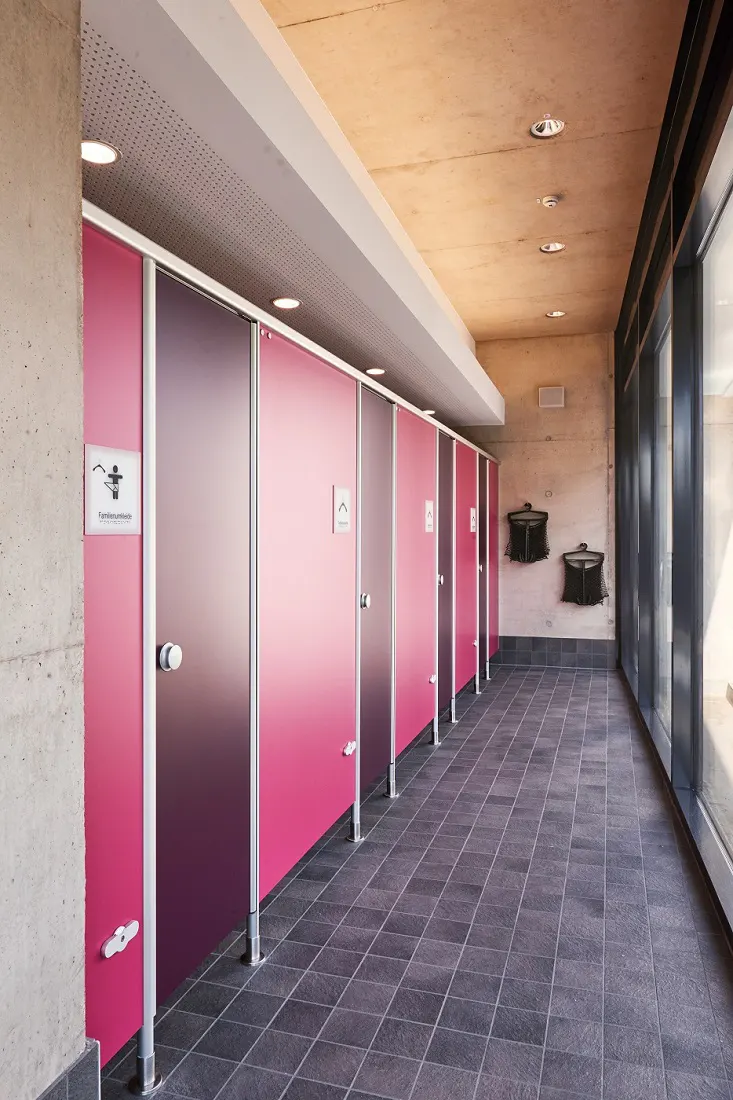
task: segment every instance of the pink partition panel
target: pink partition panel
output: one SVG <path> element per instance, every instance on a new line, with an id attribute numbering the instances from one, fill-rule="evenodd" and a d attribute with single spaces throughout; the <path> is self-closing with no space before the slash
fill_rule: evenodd
<path id="1" fill-rule="evenodd" d="M 355 735 L 356 524 L 356 382 L 275 334 L 261 337 L 260 485 L 260 884 L 263 897 L 354 801 L 356 757 L 342 752 Z M 334 491 L 350 492 L 350 529 L 334 531 Z"/>
<path id="2" fill-rule="evenodd" d="M 499 533 L 499 465 L 494 462 L 489 462 L 489 647 L 488 654 L 490 658 L 499 650 L 499 566 L 500 556 Z"/>
<path id="3" fill-rule="evenodd" d="M 437 500 L 436 473 L 437 431 L 431 425 L 405 410 L 397 408 L 396 483 L 396 749 L 397 755 L 431 722 L 435 714 L 435 686 L 429 679 L 437 673 L 436 634 L 436 591 L 437 579 L 435 522 L 432 530 L 426 530 L 426 502 Z"/>
<path id="4" fill-rule="evenodd" d="M 478 591 L 477 587 L 478 569 L 478 469 L 476 452 L 458 441 L 456 448 L 456 611 L 455 692 L 460 691 L 477 672 L 478 611 Z M 472 508 L 474 517 L 472 531 Z"/>
<path id="5" fill-rule="evenodd" d="M 134 535 L 91 535 L 84 538 L 86 929 L 86 1034 L 100 1041 L 102 1064 L 106 1063 L 142 1025 L 142 933 L 132 940 L 123 952 L 103 960 L 99 950 L 117 927 L 142 916 L 142 538 Z M 87 225 L 83 231 L 84 314 L 84 442 L 138 451 L 142 448 L 142 259 Z"/>

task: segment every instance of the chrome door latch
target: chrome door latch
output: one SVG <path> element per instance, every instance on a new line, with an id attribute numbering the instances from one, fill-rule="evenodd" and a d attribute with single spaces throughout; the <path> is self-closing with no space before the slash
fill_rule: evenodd
<path id="1" fill-rule="evenodd" d="M 474 647 L 478 647 L 478 640 L 474 640 L 473 645 Z"/>
<path id="2" fill-rule="evenodd" d="M 444 583 L 444 575 L 439 573 L 438 578 L 438 583 L 441 587 Z"/>
<path id="3" fill-rule="evenodd" d="M 102 957 L 108 959 L 121 952 L 126 948 L 129 942 L 137 936 L 140 926 L 138 920 L 133 920 L 127 924 L 118 927 L 112 936 L 105 941 L 101 949 L 101 953 Z"/>
<path id="4" fill-rule="evenodd" d="M 429 678 L 429 683 L 434 684 L 437 682 L 437 678 L 436 674 L 432 674 Z"/>
<path id="5" fill-rule="evenodd" d="M 364 593 L 360 595 L 360 605 L 361 609 L 369 609 L 371 605 L 371 597 L 369 593 Z"/>
<path id="6" fill-rule="evenodd" d="M 356 751 L 357 745 L 356 741 L 349 741 L 346 745 L 343 750 L 343 755 L 348 757 L 352 755 Z"/>

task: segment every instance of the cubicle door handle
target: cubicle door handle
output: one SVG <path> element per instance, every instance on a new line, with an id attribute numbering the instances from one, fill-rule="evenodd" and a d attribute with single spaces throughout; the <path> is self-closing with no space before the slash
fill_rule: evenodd
<path id="1" fill-rule="evenodd" d="M 166 641 L 160 648 L 158 661 L 161 671 L 174 671 L 178 669 L 182 662 L 182 649 L 180 645 Z"/>

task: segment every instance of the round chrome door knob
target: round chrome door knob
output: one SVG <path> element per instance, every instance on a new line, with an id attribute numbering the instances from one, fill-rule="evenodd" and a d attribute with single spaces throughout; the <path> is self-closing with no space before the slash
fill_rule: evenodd
<path id="1" fill-rule="evenodd" d="M 444 583 L 444 575 L 439 573 L 438 578 L 438 584 L 442 586 Z"/>
<path id="2" fill-rule="evenodd" d="M 360 607 L 363 609 L 369 609 L 371 604 L 371 598 L 370 594 L 363 593 L 360 597 Z"/>
<path id="3" fill-rule="evenodd" d="M 178 669 L 182 662 L 182 650 L 181 646 L 171 642 L 167 642 L 161 646 L 159 656 L 159 666 L 162 671 L 174 671 Z"/>
<path id="4" fill-rule="evenodd" d="M 429 678 L 429 683 L 434 685 L 437 681 L 437 676 L 433 673 Z"/>

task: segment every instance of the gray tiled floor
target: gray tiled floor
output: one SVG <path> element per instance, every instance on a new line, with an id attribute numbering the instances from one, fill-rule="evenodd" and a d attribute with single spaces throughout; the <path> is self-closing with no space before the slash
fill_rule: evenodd
<path id="1" fill-rule="evenodd" d="M 158 1057 L 166 1079 L 159 1096 L 212 1100 L 339 1100 L 570 1100 L 590 1097 L 623 1100 L 731 1100 L 733 1076 L 733 967 L 721 927 L 667 799 L 649 748 L 635 722 L 622 683 L 615 673 L 501 668 L 481 696 L 465 695 L 459 701 L 460 720 L 438 750 L 418 743 L 398 763 L 402 796 L 392 803 L 376 792 L 363 807 L 366 840 L 358 848 L 344 842 L 340 825 L 293 872 L 269 901 L 262 917 L 268 958 L 256 971 L 240 966 L 241 940 L 234 933 L 171 1000 L 157 1026 Z M 106 1070 L 103 1100 L 119 1100 L 135 1063 L 129 1050 Z"/>

